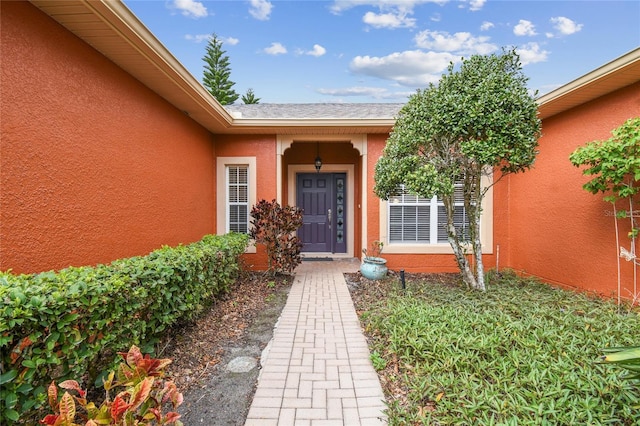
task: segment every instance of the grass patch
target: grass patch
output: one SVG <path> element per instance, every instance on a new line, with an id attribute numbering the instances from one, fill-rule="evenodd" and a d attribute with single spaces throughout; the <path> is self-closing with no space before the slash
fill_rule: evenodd
<path id="1" fill-rule="evenodd" d="M 399 284 L 392 280 L 357 291 L 370 295 L 355 295 L 354 299 L 370 343 L 389 403 L 389 425 L 421 424 L 432 425 L 474 424 L 491 425 L 541 425 L 598 424 L 637 425 L 640 421 L 640 411 L 630 407 L 637 402 L 639 388 L 620 379 L 621 370 L 597 364 L 602 348 L 637 344 L 640 337 L 640 312 L 629 308 L 621 310 L 613 303 L 566 291 L 507 274 L 498 279 L 490 280 L 487 293 L 466 290 L 464 286 L 440 282 L 409 280 L 405 291 L 399 290 Z"/>

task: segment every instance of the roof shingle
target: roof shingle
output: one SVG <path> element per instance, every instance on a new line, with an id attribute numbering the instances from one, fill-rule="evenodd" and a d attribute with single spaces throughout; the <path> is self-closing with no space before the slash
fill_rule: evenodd
<path id="1" fill-rule="evenodd" d="M 395 103 L 320 103 L 286 104 L 263 103 L 259 104 L 235 104 L 224 106 L 235 119 L 395 119 L 399 111 L 405 104 Z"/>

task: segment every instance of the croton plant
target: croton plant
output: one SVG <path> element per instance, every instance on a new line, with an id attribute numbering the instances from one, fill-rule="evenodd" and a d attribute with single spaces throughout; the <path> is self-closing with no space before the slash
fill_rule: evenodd
<path id="1" fill-rule="evenodd" d="M 86 399 L 86 393 L 75 380 L 65 380 L 57 386 L 53 381 L 48 389 L 49 403 L 54 414 L 50 414 L 41 420 L 41 424 L 59 426 L 72 426 L 83 424 L 87 426 L 110 425 L 174 425 L 181 426 L 180 415 L 174 410 L 183 402 L 183 396 L 172 381 L 163 379 L 166 366 L 171 363 L 171 359 L 153 359 L 147 355 L 143 356 L 139 348 L 134 345 L 127 353 L 118 353 L 123 359 L 116 371 L 111 371 L 104 383 L 106 394 L 105 399 L 99 407 Z M 163 406 L 170 405 L 172 410 L 163 414 Z M 59 399 L 58 388 L 64 389 L 64 393 Z M 113 392 L 117 392 L 114 398 L 109 395 Z M 81 423 L 77 423 L 79 418 Z M 78 411 L 79 406 L 82 410 Z"/>

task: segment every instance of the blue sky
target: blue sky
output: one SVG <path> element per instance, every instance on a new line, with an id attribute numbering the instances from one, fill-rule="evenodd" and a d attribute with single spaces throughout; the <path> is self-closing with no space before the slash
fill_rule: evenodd
<path id="1" fill-rule="evenodd" d="M 543 94 L 575 79 L 640 46 L 640 1 L 542 1 L 428 0 L 349 0 L 321 1 L 235 0 L 219 1 L 175 0 L 124 0 L 126 5 L 197 79 L 201 82 L 207 37 L 214 32 L 222 42 L 231 65 L 231 80 L 235 82 L 234 90 L 242 96 L 250 87 L 262 103 L 369 102 L 403 102 L 418 89 L 438 81 L 449 63 L 471 55 L 498 52 L 504 47 L 515 47 L 520 56 L 524 72 L 529 78 L 529 88 Z"/>

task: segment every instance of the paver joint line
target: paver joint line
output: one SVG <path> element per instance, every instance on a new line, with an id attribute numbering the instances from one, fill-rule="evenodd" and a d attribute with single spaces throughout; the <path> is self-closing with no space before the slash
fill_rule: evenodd
<path id="1" fill-rule="evenodd" d="M 262 361 L 262 368 L 256 392 L 244 426 L 260 424 L 358 425 L 373 424 L 386 425 L 384 396 L 378 377 L 370 361 L 368 348 L 342 272 L 355 272 L 359 265 L 353 260 L 337 260 L 329 266 L 305 261 L 298 269 L 285 306 L 279 319 L 270 346 Z"/>

